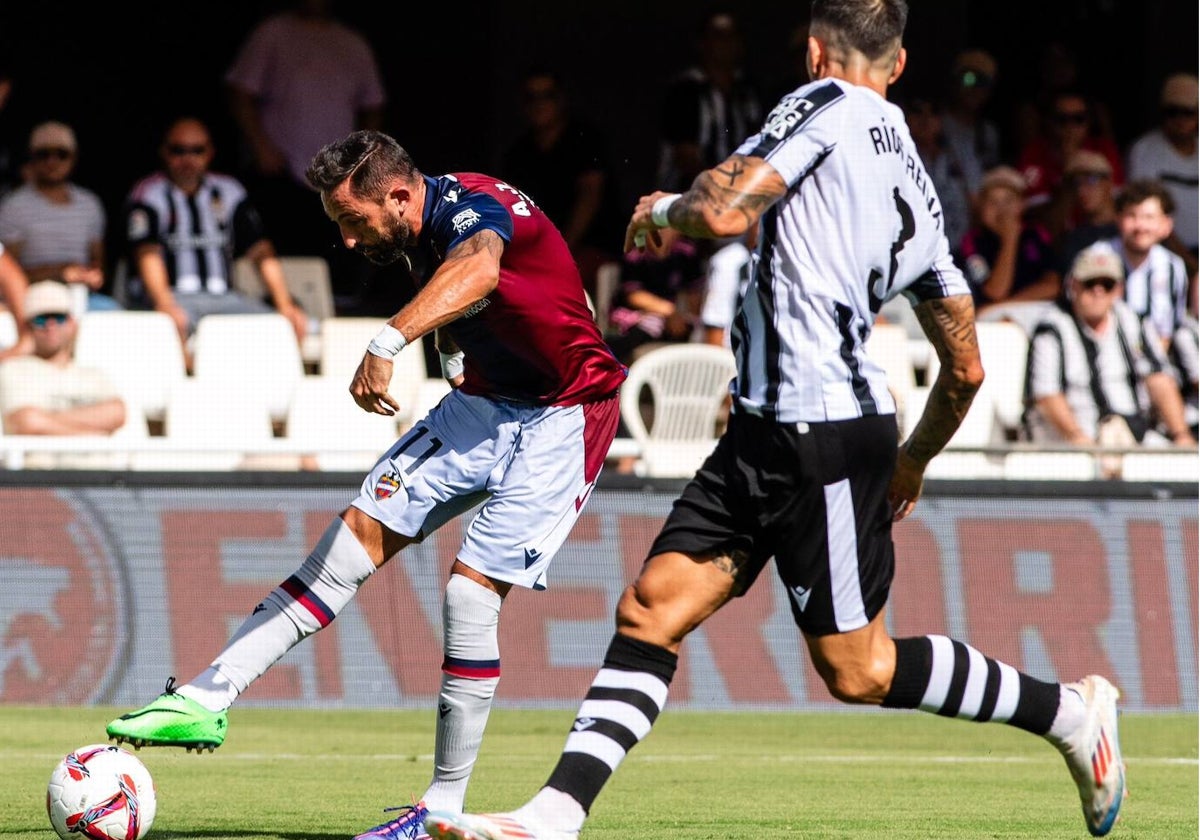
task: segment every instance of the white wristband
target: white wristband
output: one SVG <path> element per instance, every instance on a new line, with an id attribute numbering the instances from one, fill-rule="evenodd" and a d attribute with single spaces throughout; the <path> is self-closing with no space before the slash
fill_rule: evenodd
<path id="1" fill-rule="evenodd" d="M 408 343 L 401 332 L 387 323 L 368 346 L 367 350 L 370 354 L 390 360 L 396 356 Z"/>
<path id="2" fill-rule="evenodd" d="M 658 199 L 652 207 L 651 218 L 654 224 L 661 228 L 669 227 L 668 214 L 669 208 L 682 197 L 677 193 L 664 196 Z"/>
<path id="3" fill-rule="evenodd" d="M 464 374 L 464 353 L 461 351 L 451 354 L 442 353 L 439 351 L 442 372 L 445 379 L 452 380 Z"/>

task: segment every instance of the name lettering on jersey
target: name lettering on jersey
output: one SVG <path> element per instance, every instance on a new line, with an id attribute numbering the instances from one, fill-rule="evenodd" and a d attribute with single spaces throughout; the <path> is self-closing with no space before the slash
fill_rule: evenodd
<path id="1" fill-rule="evenodd" d="M 451 222 L 455 229 L 456 233 L 461 234 L 479 222 L 482 218 L 478 212 L 471 208 L 467 208 L 452 217 Z"/>
<path id="2" fill-rule="evenodd" d="M 511 192 L 520 199 L 511 206 L 512 212 L 516 215 L 527 217 L 531 216 L 530 205 L 536 207 L 536 205 L 524 192 L 505 183 L 497 183 L 493 186 L 500 192 Z"/>
<path id="3" fill-rule="evenodd" d="M 906 148 L 899 132 L 894 126 L 885 125 L 869 128 L 868 132 L 877 155 L 895 154 L 904 161 L 906 173 L 916 186 L 925 200 L 927 208 L 940 229 L 943 223 L 941 206 L 933 187 L 917 157 Z"/>

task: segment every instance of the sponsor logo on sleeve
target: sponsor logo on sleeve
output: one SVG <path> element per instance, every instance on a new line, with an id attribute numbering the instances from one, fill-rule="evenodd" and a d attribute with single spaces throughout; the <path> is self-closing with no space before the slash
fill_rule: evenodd
<path id="1" fill-rule="evenodd" d="M 468 230 L 481 220 L 480 214 L 473 209 L 467 208 L 452 217 L 451 222 L 455 229 L 456 233 L 461 234 Z"/>

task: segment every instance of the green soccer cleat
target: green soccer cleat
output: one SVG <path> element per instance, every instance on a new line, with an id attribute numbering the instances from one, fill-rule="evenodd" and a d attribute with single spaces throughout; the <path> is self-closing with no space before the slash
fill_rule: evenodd
<path id="1" fill-rule="evenodd" d="M 149 704 L 114 720 L 106 727 L 107 736 L 119 744 L 128 743 L 136 749 L 146 746 L 171 746 L 184 747 L 189 751 L 212 751 L 223 743 L 227 727 L 227 712 L 213 712 L 174 690 L 175 678 L 171 677 L 167 681 L 164 693 Z"/>

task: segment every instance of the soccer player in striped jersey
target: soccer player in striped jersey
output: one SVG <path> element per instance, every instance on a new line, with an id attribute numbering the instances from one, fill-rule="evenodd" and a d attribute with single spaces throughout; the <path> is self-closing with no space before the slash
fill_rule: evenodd
<path id="1" fill-rule="evenodd" d="M 451 519 L 473 510 L 444 591 L 442 681 L 438 699 L 433 776 L 421 801 L 401 808 L 392 819 L 358 836 L 357 840 L 420 840 L 427 807 L 461 810 L 501 672 L 498 625 L 502 602 L 513 585 L 544 591 L 550 566 L 589 498 L 618 426 L 618 389 L 628 373 L 605 344 L 589 309 L 580 276 L 565 241 L 548 217 L 519 188 L 480 173 L 425 176 L 393 137 L 362 130 L 320 150 L 307 173 L 348 248 L 378 264 L 407 260 L 421 288 L 369 344 L 349 391 L 362 410 L 390 416 L 400 407 L 388 391 L 396 355 L 428 332 L 435 332 L 444 374 L 454 388 L 379 459 L 349 507 L 335 518 L 301 567 L 263 599 L 208 668 L 176 690 L 171 679 L 159 699 L 108 724 L 109 738 L 141 745 L 215 749 L 225 739 L 228 709 L 252 683 L 301 640 L 329 625 L 374 571 L 411 543 L 419 543 Z"/>
<path id="2" fill-rule="evenodd" d="M 885 605 L 894 570 L 891 524 L 909 514 L 920 496 L 925 466 L 954 435 L 983 379 L 969 289 L 950 259 L 938 200 L 897 107 L 885 100 L 907 59 L 901 41 L 907 10 L 904 0 L 814 0 L 808 44 L 810 82 L 783 98 L 762 127 L 725 162 L 701 174 L 685 194 L 654 193 L 638 201 L 624 244 L 660 250 L 671 236 L 734 237 L 759 229 L 750 282 L 731 330 L 737 365 L 732 416 L 725 434 L 674 505 L 638 577 L 619 601 L 615 634 L 546 786 L 516 811 L 503 814 L 431 814 L 424 824 L 434 840 L 570 840 L 577 836 L 597 795 L 630 749 L 646 736 L 665 705 L 683 639 L 725 603 L 747 591 L 772 555 L 813 662 L 832 695 L 843 702 L 915 709 L 971 721 L 1006 723 L 1047 739 L 1061 750 L 1078 787 L 1088 829 L 1097 837 L 1110 831 L 1124 795 L 1124 771 L 1117 740 L 1116 689 L 1100 675 L 1067 685 L 1038 680 L 944 635 L 891 639 L 885 625 Z M 863 349 L 881 304 L 901 293 L 911 302 L 942 363 L 922 418 L 899 447 L 894 405 L 883 374 Z"/>

